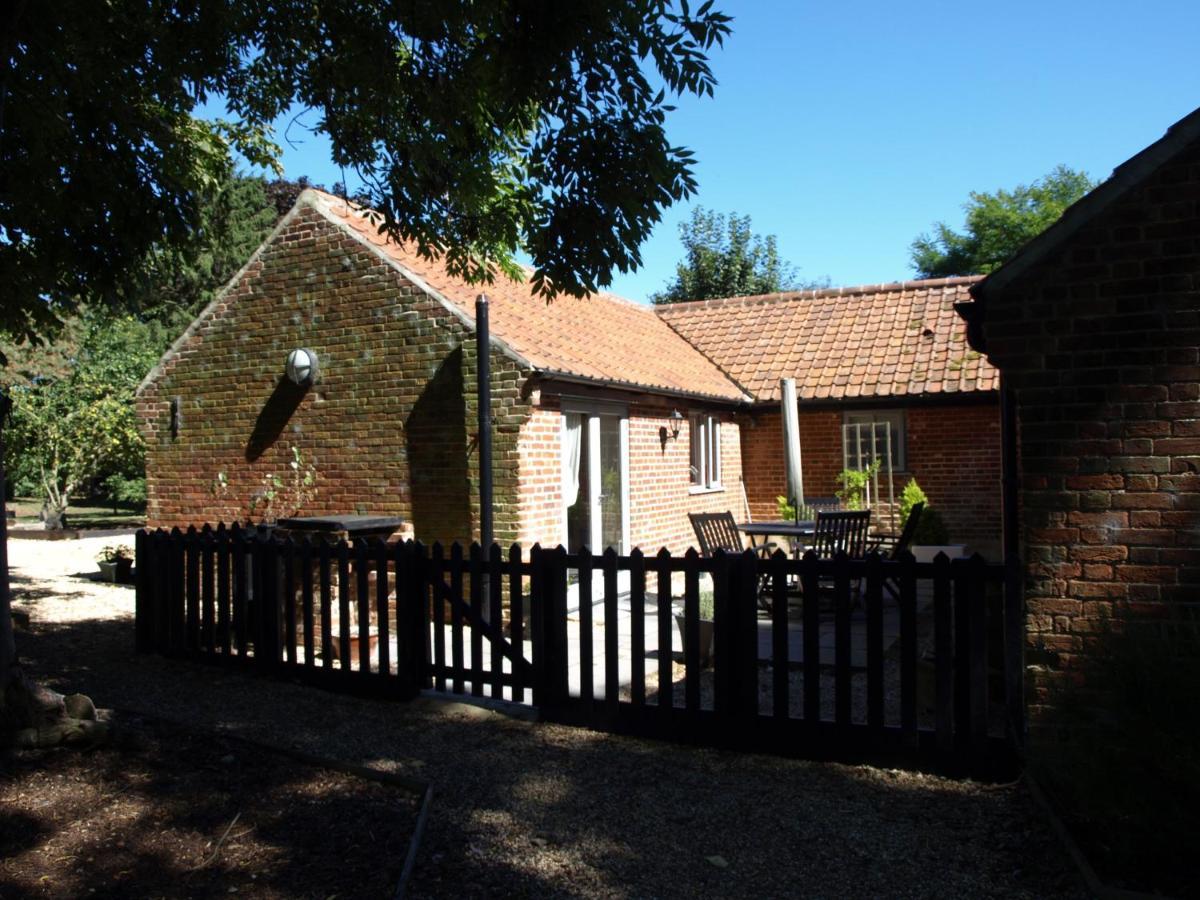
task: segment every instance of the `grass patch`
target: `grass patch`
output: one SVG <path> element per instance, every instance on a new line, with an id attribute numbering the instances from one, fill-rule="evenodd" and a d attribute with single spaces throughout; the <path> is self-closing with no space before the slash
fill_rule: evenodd
<path id="1" fill-rule="evenodd" d="M 97 529 L 137 528 L 145 525 L 145 514 L 144 507 L 114 507 L 110 505 L 98 505 L 84 501 L 70 504 L 67 514 L 68 528 Z M 39 498 L 19 497 L 7 502 L 7 509 L 15 514 L 15 520 L 20 524 L 38 524 L 42 502 Z"/>

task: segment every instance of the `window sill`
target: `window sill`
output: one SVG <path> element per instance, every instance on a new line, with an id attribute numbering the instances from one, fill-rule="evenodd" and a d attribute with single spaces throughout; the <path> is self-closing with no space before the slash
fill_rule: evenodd
<path id="1" fill-rule="evenodd" d="M 695 495 L 720 493 L 725 491 L 724 485 L 718 485 L 708 486 L 689 486 L 689 495 Z"/>

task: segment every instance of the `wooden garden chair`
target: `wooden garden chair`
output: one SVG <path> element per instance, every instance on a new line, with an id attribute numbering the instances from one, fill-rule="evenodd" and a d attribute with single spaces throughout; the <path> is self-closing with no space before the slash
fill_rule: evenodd
<path id="1" fill-rule="evenodd" d="M 838 553 L 844 551 L 850 558 L 864 558 L 867 552 L 871 510 L 849 510 L 825 512 L 818 510 L 815 525 L 812 548 L 820 558 L 832 558 Z"/>
<path id="2" fill-rule="evenodd" d="M 719 550 L 732 554 L 739 555 L 747 549 L 741 532 L 738 528 L 733 513 L 729 511 L 718 513 L 688 513 L 689 517 L 697 539 L 702 557 L 711 557 Z M 766 593 L 766 583 L 767 575 L 760 575 L 758 596 L 760 608 L 770 611 L 770 603 Z M 776 545 L 772 543 L 764 543 L 751 548 L 764 560 L 769 558 Z"/>
<path id="3" fill-rule="evenodd" d="M 885 538 L 877 541 L 869 547 L 868 551 L 878 551 L 889 560 L 898 560 L 902 554 L 908 551 L 914 539 L 925 505 L 923 501 L 914 504 L 900 534 L 894 538 Z M 884 579 L 884 586 L 895 600 L 899 600 L 899 585 L 897 579 Z"/>
<path id="4" fill-rule="evenodd" d="M 842 510 L 826 512 L 818 510 L 811 549 L 821 558 L 832 559 L 841 551 L 853 559 L 863 559 L 868 551 L 868 536 L 871 510 Z M 832 600 L 833 583 L 823 578 L 820 584 L 820 601 Z M 851 586 L 855 597 L 860 593 L 861 582 L 857 580 Z"/>

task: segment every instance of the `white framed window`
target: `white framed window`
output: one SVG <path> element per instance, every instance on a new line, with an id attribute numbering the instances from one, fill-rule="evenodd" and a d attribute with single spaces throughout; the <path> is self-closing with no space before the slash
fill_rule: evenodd
<path id="1" fill-rule="evenodd" d="M 906 435 L 904 410 L 858 410 L 845 412 L 843 422 L 843 469 L 864 469 L 878 458 L 885 469 L 889 451 L 893 471 L 906 471 L 905 439 Z"/>
<path id="2" fill-rule="evenodd" d="M 689 419 L 690 423 L 690 482 L 693 489 L 712 489 L 721 487 L 721 460 L 720 421 L 716 416 L 704 414 L 692 414 Z"/>

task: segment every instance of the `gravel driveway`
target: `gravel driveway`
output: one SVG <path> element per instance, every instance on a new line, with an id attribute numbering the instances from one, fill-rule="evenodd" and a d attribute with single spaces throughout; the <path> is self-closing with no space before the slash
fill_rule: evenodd
<path id="1" fill-rule="evenodd" d="M 50 543 L 13 539 L 8 547 L 18 607 L 30 610 L 32 629 L 18 633 L 18 651 L 36 675 L 59 689 L 84 691 L 100 705 L 132 710 L 420 778 L 434 785 L 433 808 L 409 893 L 419 897 L 561 896 L 566 897 L 1083 897 L 1073 871 L 1020 785 L 992 786 L 869 767 L 825 764 L 691 748 L 526 721 L 430 696 L 408 704 L 358 700 L 283 682 L 253 679 L 214 668 L 132 654 L 132 590 L 74 576 L 95 570 L 94 555 L 113 538 Z"/>

